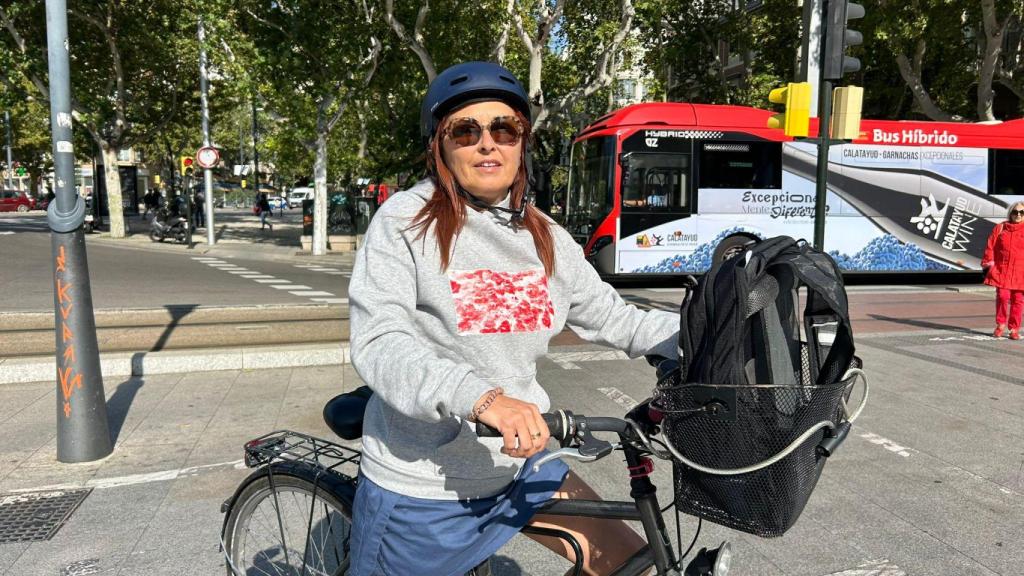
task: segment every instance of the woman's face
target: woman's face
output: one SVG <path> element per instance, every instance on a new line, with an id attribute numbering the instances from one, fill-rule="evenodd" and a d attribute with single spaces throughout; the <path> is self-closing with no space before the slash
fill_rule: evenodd
<path id="1" fill-rule="evenodd" d="M 1018 223 L 1024 221 L 1024 203 L 1018 203 L 1013 206 L 1010 212 L 1009 221 L 1013 223 Z"/>
<path id="2" fill-rule="evenodd" d="M 442 155 L 447 166 L 462 187 L 475 196 L 493 205 L 503 200 L 520 169 L 522 142 L 522 128 L 516 119 L 514 109 L 501 101 L 487 101 L 468 105 L 452 113 L 445 119 Z M 513 143 L 509 143 L 516 128 L 520 134 Z M 477 132 L 480 139 L 473 143 Z M 494 129 L 497 134 L 492 134 L 490 128 Z"/>

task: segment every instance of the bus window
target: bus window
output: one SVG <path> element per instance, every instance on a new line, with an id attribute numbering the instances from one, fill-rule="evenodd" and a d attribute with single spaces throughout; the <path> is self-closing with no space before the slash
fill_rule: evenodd
<path id="1" fill-rule="evenodd" d="M 610 137 L 597 137 L 578 142 L 573 146 L 568 196 L 566 208 L 566 226 L 572 235 L 587 236 L 610 214 L 614 168 L 614 156 L 615 138 Z"/>
<path id="2" fill-rule="evenodd" d="M 621 163 L 623 168 L 622 203 L 624 208 L 660 209 L 666 211 L 689 211 L 688 181 L 689 177 L 690 159 L 689 154 L 663 154 L 630 152 L 622 155 Z"/>
<path id="3" fill-rule="evenodd" d="M 782 171 L 782 144 L 777 142 L 704 142 L 700 149 L 699 169 L 698 174 L 700 188 L 736 189 L 740 188 L 753 189 L 781 189 Z"/>
<path id="4" fill-rule="evenodd" d="M 990 154 L 991 177 L 990 193 L 998 195 L 1024 195 L 1024 150 L 991 149 Z"/>

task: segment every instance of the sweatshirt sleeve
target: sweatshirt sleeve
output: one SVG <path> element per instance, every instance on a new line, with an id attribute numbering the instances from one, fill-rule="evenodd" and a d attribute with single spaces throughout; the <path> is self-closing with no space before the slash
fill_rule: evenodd
<path id="1" fill-rule="evenodd" d="M 603 343 L 624 351 L 632 358 L 654 353 L 671 359 L 678 355 L 678 332 L 680 325 L 680 317 L 678 313 L 656 310 L 645 311 L 625 302 L 612 286 L 601 280 L 599 274 L 586 260 L 580 247 L 573 242 L 571 264 L 575 279 L 567 322 L 581 338 L 592 342 Z"/>
<path id="2" fill-rule="evenodd" d="M 404 415 L 433 422 L 452 416 L 468 418 L 476 401 L 492 387 L 473 374 L 471 366 L 440 357 L 433 350 L 415 324 L 414 313 L 417 303 L 416 275 L 412 249 L 400 231 L 409 220 L 380 214 L 373 219 L 365 237 L 366 242 L 357 253 L 349 290 L 350 308 L 350 343 L 352 364 L 364 382 L 390 406 Z"/>

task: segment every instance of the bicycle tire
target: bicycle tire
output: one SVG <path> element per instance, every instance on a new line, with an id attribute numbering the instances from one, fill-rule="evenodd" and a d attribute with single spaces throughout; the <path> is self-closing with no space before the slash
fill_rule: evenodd
<path id="1" fill-rule="evenodd" d="M 351 535 L 351 515 L 354 484 L 339 492 L 337 482 L 325 481 L 322 476 L 316 485 L 317 470 L 284 466 L 274 471 L 253 476 L 235 498 L 225 522 L 223 534 L 228 576 L 259 574 L 298 576 L 345 576 L 350 561 L 348 547 Z M 251 549 L 249 536 L 253 536 Z"/>

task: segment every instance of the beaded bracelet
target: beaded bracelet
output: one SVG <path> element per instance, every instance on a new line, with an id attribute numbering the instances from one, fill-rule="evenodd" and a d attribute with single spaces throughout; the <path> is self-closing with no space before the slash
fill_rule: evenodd
<path id="1" fill-rule="evenodd" d="M 504 391 L 500 386 L 489 391 L 486 397 L 479 407 L 473 410 L 470 420 L 478 421 L 480 415 L 490 407 L 499 395 L 502 395 Z"/>

